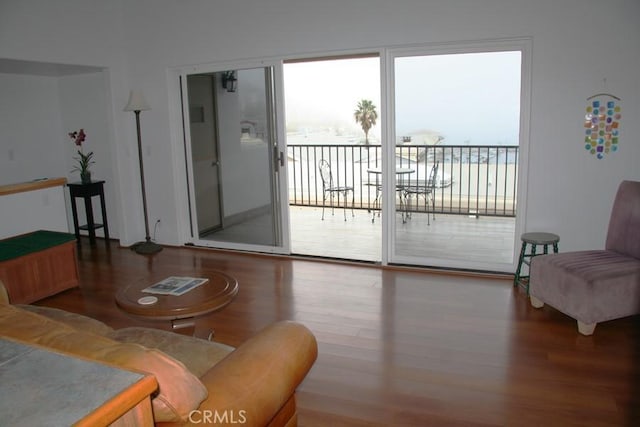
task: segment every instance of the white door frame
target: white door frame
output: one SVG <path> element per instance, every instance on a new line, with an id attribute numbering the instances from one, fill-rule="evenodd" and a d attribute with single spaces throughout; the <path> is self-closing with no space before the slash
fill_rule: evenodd
<path id="1" fill-rule="evenodd" d="M 529 37 L 476 42 L 466 42 L 393 48 L 385 49 L 381 58 L 382 100 L 384 107 L 382 125 L 386 141 L 396 141 L 395 128 L 394 58 L 404 56 L 471 53 L 509 51 L 521 51 L 521 83 L 520 116 L 517 203 L 517 210 L 514 237 L 514 251 L 511 263 L 481 263 L 468 260 L 430 259 L 417 257 L 401 256 L 395 253 L 396 235 L 395 204 L 389 203 L 383 204 L 382 264 L 405 264 L 476 270 L 509 272 L 514 271 L 517 260 L 516 252 L 520 246 L 520 236 L 525 229 L 526 216 L 530 123 L 531 83 L 531 61 L 532 41 Z M 383 161 L 383 194 L 395 194 L 395 162 Z M 385 144 L 383 159 L 393 159 L 395 155 L 395 144 Z"/>
<path id="2" fill-rule="evenodd" d="M 195 197 L 192 182 L 193 177 L 191 156 L 190 137 L 188 109 L 183 107 L 183 94 L 186 94 L 186 75 L 191 74 L 225 71 L 225 70 L 273 67 L 275 88 L 274 98 L 275 122 L 275 135 L 277 148 L 273 153 L 275 157 L 281 151 L 286 157 L 286 146 L 284 114 L 284 97 L 282 60 L 261 60 L 222 62 L 172 68 L 168 70 L 167 76 L 172 155 L 174 170 L 174 184 L 176 192 L 178 237 L 183 244 L 192 244 L 227 249 L 283 254 L 290 254 L 289 208 L 288 204 L 287 171 L 286 166 L 278 169 L 277 180 L 278 193 L 277 198 L 279 216 L 280 246 L 272 246 L 215 241 L 204 241 L 198 238 L 195 221 L 191 219 L 195 214 L 193 207 Z M 181 192 L 180 189 L 189 189 Z"/>

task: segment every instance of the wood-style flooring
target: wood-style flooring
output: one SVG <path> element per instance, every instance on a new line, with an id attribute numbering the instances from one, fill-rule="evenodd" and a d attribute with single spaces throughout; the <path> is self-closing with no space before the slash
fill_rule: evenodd
<path id="1" fill-rule="evenodd" d="M 223 310 L 197 318 L 196 335 L 204 337 L 214 328 L 216 340 L 236 346 L 267 325 L 277 320 L 292 319 L 309 326 L 319 343 L 319 358 L 298 390 L 299 425 L 310 426 L 640 426 L 640 316 L 600 324 L 591 338 L 579 335 L 574 321 L 548 306 L 538 310 L 531 307 L 523 291 L 512 287 L 510 278 L 465 276 L 416 270 L 386 269 L 377 266 L 327 262 L 189 248 L 167 248 L 153 256 L 141 256 L 112 242 L 99 241 L 92 247 L 84 237 L 79 252 L 80 286 L 37 303 L 93 316 L 115 327 L 138 325 L 170 329 L 168 322 L 150 322 L 124 314 L 113 302 L 117 289 L 134 282 L 152 283 L 170 275 L 206 276 L 209 271 L 221 270 L 237 278 L 241 288 L 235 300 Z"/>

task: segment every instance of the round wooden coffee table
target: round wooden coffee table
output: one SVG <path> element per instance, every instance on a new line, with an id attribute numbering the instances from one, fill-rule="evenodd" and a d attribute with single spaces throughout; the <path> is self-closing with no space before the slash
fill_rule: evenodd
<path id="1" fill-rule="evenodd" d="M 214 272 L 201 276 L 208 278 L 207 282 L 180 296 L 153 294 L 141 291 L 154 283 L 144 282 L 136 283 L 122 289 L 116 294 L 116 302 L 119 307 L 128 313 L 156 320 L 171 320 L 173 329 L 194 328 L 194 317 L 222 309 L 231 302 L 237 293 L 239 288 L 237 280 L 230 276 L 221 272 Z M 141 298 L 150 296 L 157 297 L 157 302 L 150 304 L 142 304 L 138 302 Z"/>

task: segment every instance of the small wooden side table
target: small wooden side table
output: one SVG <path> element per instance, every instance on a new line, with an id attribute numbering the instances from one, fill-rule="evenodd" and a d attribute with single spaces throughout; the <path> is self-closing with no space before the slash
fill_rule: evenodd
<path id="1" fill-rule="evenodd" d="M 80 230 L 87 230 L 89 234 L 90 243 L 95 243 L 95 230 L 99 228 L 103 228 L 105 241 L 109 241 L 109 235 L 104 194 L 104 186 L 105 180 L 96 181 L 86 184 L 79 182 L 67 184 L 70 191 L 71 204 L 74 224 L 75 235 L 78 243 L 80 243 Z M 101 205 L 102 223 L 96 223 L 94 220 L 93 210 L 91 198 L 95 196 L 99 196 Z M 84 201 L 87 225 L 79 225 L 77 211 L 76 198 L 83 198 Z"/>

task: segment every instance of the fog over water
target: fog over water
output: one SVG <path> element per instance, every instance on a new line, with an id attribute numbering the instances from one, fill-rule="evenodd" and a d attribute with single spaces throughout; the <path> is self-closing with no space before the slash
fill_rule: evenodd
<path id="1" fill-rule="evenodd" d="M 520 102 L 520 75 L 521 52 L 490 52 L 465 54 L 404 57 L 395 59 L 396 133 L 398 141 L 407 136 L 415 144 L 473 145 L 518 145 Z M 382 113 L 380 98 L 380 67 L 378 57 L 285 64 L 284 71 L 288 144 L 307 143 L 311 144 L 332 143 L 358 144 L 364 141 L 364 133 L 353 117 L 358 101 L 365 99 L 371 100 L 377 108 L 379 119 L 368 135 L 373 143 L 380 143 Z"/>

